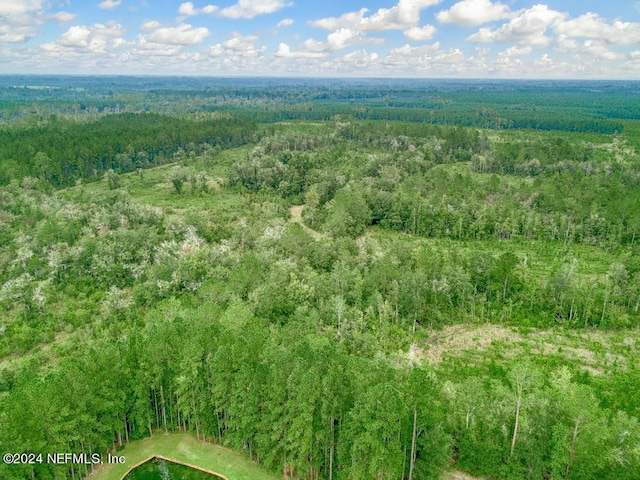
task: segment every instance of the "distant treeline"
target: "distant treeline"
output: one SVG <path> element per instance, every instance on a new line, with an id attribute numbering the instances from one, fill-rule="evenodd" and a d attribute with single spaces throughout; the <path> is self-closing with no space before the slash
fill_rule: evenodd
<path id="1" fill-rule="evenodd" d="M 139 168 L 162 164 L 172 160 L 174 154 L 181 149 L 197 153 L 205 145 L 224 148 L 238 146 L 252 140 L 255 127 L 252 122 L 235 119 L 230 116 L 201 118 L 185 118 L 156 114 L 143 114 L 125 113 L 103 116 L 94 121 L 78 121 L 52 116 L 38 124 L 27 128 L 8 127 L 0 130 L 0 184 L 8 184 L 11 180 L 30 176 L 42 178 L 55 186 L 71 185 L 78 179 L 97 179 L 106 171 L 112 169 L 119 172 L 134 171 Z"/>
<path id="2" fill-rule="evenodd" d="M 263 123 L 289 121 L 295 120 L 316 121 L 330 120 L 337 115 L 347 116 L 357 119 L 410 122 L 495 129 L 520 129 L 551 130 L 575 132 L 586 132 L 606 134 L 621 133 L 624 128 L 623 124 L 614 120 L 593 118 L 578 116 L 560 115 L 550 110 L 541 114 L 529 111 L 521 112 L 500 112 L 481 109 L 471 110 L 439 107 L 435 108 L 383 107 L 366 107 L 338 104 L 320 104 L 307 103 L 294 105 L 282 105 L 241 109 L 226 107 L 240 117 Z M 211 111 L 221 110 L 219 105 L 206 108 Z"/>
<path id="3" fill-rule="evenodd" d="M 572 82 L 387 79 L 314 79 L 230 78 L 111 77 L 8 76 L 0 79 L 0 122 L 19 122 L 34 115 L 46 116 L 54 114 L 93 118 L 100 115 L 122 112 L 148 112 L 177 115 L 222 110 L 243 114 L 254 121 L 271 122 L 294 120 L 328 120 L 334 115 L 352 115 L 357 119 L 420 122 L 497 129 L 528 129 L 602 133 L 609 134 L 623 131 L 624 120 L 640 119 L 640 84 L 636 82 Z"/>

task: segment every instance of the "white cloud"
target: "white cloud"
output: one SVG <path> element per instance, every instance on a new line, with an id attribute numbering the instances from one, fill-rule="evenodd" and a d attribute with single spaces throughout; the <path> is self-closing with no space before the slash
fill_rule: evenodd
<path id="1" fill-rule="evenodd" d="M 104 0 L 104 1 L 98 4 L 98 8 L 107 10 L 111 10 L 116 8 L 121 5 L 121 0 Z"/>
<path id="2" fill-rule="evenodd" d="M 294 21 L 295 20 L 288 18 L 286 18 L 277 23 L 277 27 L 285 27 L 293 25 Z"/>
<path id="3" fill-rule="evenodd" d="M 477 77 L 480 71 L 486 74 L 487 68 L 484 64 L 484 58 L 466 57 L 461 49 L 455 48 L 441 50 L 439 41 L 433 44 L 415 47 L 408 45 L 393 49 L 380 63 L 384 66 L 386 71 L 396 75 L 410 76 L 414 77 L 422 75 L 437 76 L 470 76 Z"/>
<path id="4" fill-rule="evenodd" d="M 502 55 L 497 57 L 493 63 L 488 69 L 489 71 L 503 73 L 501 74 L 523 76 L 525 69 L 525 65 L 523 61 L 519 58 L 512 58 L 506 55 Z"/>
<path id="5" fill-rule="evenodd" d="M 600 40 L 586 40 L 583 45 L 585 52 L 598 58 L 599 59 L 609 61 L 622 60 L 626 56 L 620 53 L 614 52 L 608 49 L 608 43 Z"/>
<path id="6" fill-rule="evenodd" d="M 58 43 L 58 44 L 66 47 L 78 48 L 84 48 L 89 47 L 89 38 L 92 34 L 93 28 L 88 26 L 78 25 L 69 28 L 62 36 Z"/>
<path id="7" fill-rule="evenodd" d="M 197 15 L 197 12 L 192 2 L 187 2 L 181 4 L 178 9 L 178 13 L 189 16 L 196 15 Z"/>
<path id="8" fill-rule="evenodd" d="M 157 22 L 148 22 L 143 24 L 144 30 L 150 30 L 150 33 L 143 36 L 146 42 L 167 45 L 179 45 L 184 46 L 202 43 L 210 33 L 208 29 L 204 27 L 193 27 L 192 25 L 183 23 L 174 27 L 164 27 L 158 26 Z"/>
<path id="9" fill-rule="evenodd" d="M 368 12 L 368 8 L 363 8 L 358 11 L 346 13 L 339 17 L 330 17 L 308 22 L 312 27 L 323 28 L 329 30 L 335 30 L 339 28 L 357 28 L 364 20 L 364 15 Z"/>
<path id="10" fill-rule="evenodd" d="M 145 31 L 154 30 L 161 27 L 161 26 L 160 22 L 153 20 L 149 20 L 151 21 L 146 21 L 138 28 L 141 30 Z"/>
<path id="11" fill-rule="evenodd" d="M 323 52 L 340 50 L 348 47 L 353 39 L 357 38 L 357 34 L 348 28 L 340 28 L 327 36 L 327 40 L 325 42 L 321 42 L 311 39 L 306 40 L 304 43 L 305 50 L 312 52 Z"/>
<path id="12" fill-rule="evenodd" d="M 367 69 L 375 66 L 376 62 L 378 58 L 378 54 L 374 52 L 370 53 L 365 50 L 357 50 L 344 55 L 338 59 L 338 62 L 344 64 L 350 68 Z"/>
<path id="13" fill-rule="evenodd" d="M 364 7 L 358 11 L 346 13 L 339 17 L 330 17 L 308 22 L 312 27 L 323 28 L 329 30 L 336 30 L 340 28 L 348 28 L 354 31 L 361 32 L 376 32 L 388 30 L 403 30 L 418 24 L 420 19 L 420 13 L 423 9 L 438 4 L 442 0 L 399 0 L 397 4 L 390 8 L 381 8 L 369 16 L 365 16 L 369 10 Z"/>
<path id="14" fill-rule="evenodd" d="M 274 54 L 275 57 L 282 58 L 305 59 L 316 59 L 325 57 L 327 54 L 324 52 L 297 51 L 291 51 L 289 45 L 285 43 L 280 43 L 277 50 Z"/>
<path id="15" fill-rule="evenodd" d="M 232 38 L 222 43 L 216 44 L 210 47 L 206 53 L 210 56 L 245 57 L 259 57 L 267 48 L 263 46 L 256 49 L 255 43 L 258 41 L 258 37 L 254 35 L 245 36 L 240 34 L 234 34 Z"/>
<path id="16" fill-rule="evenodd" d="M 208 5 L 200 9 L 195 8 L 193 2 L 185 2 L 180 5 L 178 9 L 178 13 L 182 15 L 189 16 L 196 16 L 202 14 L 202 13 L 209 14 L 213 13 L 219 10 L 219 7 L 212 5 Z"/>
<path id="17" fill-rule="evenodd" d="M 40 9 L 42 4 L 42 0 L 0 0 L 0 17 L 5 16 L 13 15 L 22 14 Z"/>
<path id="18" fill-rule="evenodd" d="M 275 66 L 292 74 L 307 76 L 311 74 L 316 75 L 341 76 L 374 75 L 380 73 L 379 55 L 375 52 L 369 52 L 363 49 L 353 51 L 343 55 L 328 55 L 320 53 L 291 51 L 287 44 L 281 44 L 275 54 Z"/>
<path id="19" fill-rule="evenodd" d="M 483 42 L 516 43 L 537 46 L 545 46 L 549 44 L 550 38 L 545 35 L 546 31 L 555 24 L 566 18 L 567 14 L 555 10 L 551 10 L 545 5 L 538 4 L 522 12 L 507 23 L 496 29 L 482 28 L 476 33 L 468 37 L 468 40 L 475 42 Z"/>
<path id="20" fill-rule="evenodd" d="M 442 0 L 399 0 L 397 5 L 389 9 L 379 9 L 377 13 L 372 16 L 372 23 L 375 24 L 379 23 L 381 26 L 395 23 L 402 26 L 409 25 L 415 25 L 419 20 L 421 10 L 437 4 Z"/>
<path id="21" fill-rule="evenodd" d="M 367 33 L 391 30 L 403 30 L 406 37 L 413 41 L 425 41 L 431 39 L 436 31 L 435 27 L 428 25 L 418 27 L 421 9 L 438 4 L 442 0 L 398 0 L 397 4 L 389 8 L 381 8 L 367 16 L 369 10 L 365 8 L 352 12 L 345 13 L 339 17 L 329 17 L 309 22 L 309 26 L 331 30 L 325 42 L 309 39 L 303 43 L 304 51 L 309 52 L 330 52 L 344 49 L 355 44 L 370 43 L 385 43 L 382 39 L 365 37 Z"/>
<path id="22" fill-rule="evenodd" d="M 256 51 L 254 45 L 258 38 L 256 35 L 244 36 L 238 35 L 224 42 L 223 46 L 224 45 L 227 50 L 237 53 L 244 54 L 249 54 L 249 56 L 254 56 Z"/>
<path id="23" fill-rule="evenodd" d="M 417 47 L 413 47 L 408 44 L 398 48 L 391 49 L 389 55 L 384 59 L 384 63 L 390 65 L 409 65 L 415 61 L 419 61 L 428 55 L 439 50 L 440 46 L 439 41 L 431 45 Z"/>
<path id="24" fill-rule="evenodd" d="M 556 37 L 555 42 L 554 49 L 560 52 L 571 52 L 576 51 L 579 47 L 579 43 L 574 39 L 570 38 L 565 35 L 561 34 Z"/>
<path id="25" fill-rule="evenodd" d="M 585 60 L 592 56 L 600 61 L 616 61 L 625 59 L 626 55 L 621 53 L 610 50 L 610 43 L 599 39 L 589 39 L 581 43 L 573 39 L 561 35 L 557 41 L 554 49 L 558 52 L 574 54 L 574 58 Z"/>
<path id="26" fill-rule="evenodd" d="M 286 7 L 292 6 L 294 2 L 290 2 L 281 0 L 238 0 L 237 4 L 224 8 L 219 11 L 219 15 L 223 17 L 238 19 L 251 19 L 257 16 L 273 13 L 278 11 Z"/>
<path id="27" fill-rule="evenodd" d="M 421 47 L 411 47 L 406 45 L 398 49 L 393 49 L 388 57 L 384 58 L 384 63 L 395 72 L 401 72 L 405 75 L 414 76 L 421 74 L 450 76 L 453 75 L 458 76 L 462 74 L 467 70 L 472 69 L 474 65 L 471 58 L 466 58 L 460 49 L 455 48 L 444 50 L 440 50 L 440 44 L 436 42 L 435 44 Z"/>
<path id="28" fill-rule="evenodd" d="M 56 13 L 51 17 L 60 23 L 66 23 L 75 19 L 77 16 L 76 14 L 72 14 L 68 12 L 61 11 Z"/>
<path id="29" fill-rule="evenodd" d="M 460 49 L 456 48 L 452 48 L 445 51 L 440 51 L 435 55 L 431 57 L 427 57 L 430 62 L 437 65 L 445 65 L 450 67 L 454 70 L 459 69 L 459 66 L 465 64 L 465 57 L 463 53 Z"/>
<path id="30" fill-rule="evenodd" d="M 534 49 L 530 46 L 519 47 L 517 46 L 512 46 L 503 51 L 498 53 L 498 57 L 509 57 L 524 56 L 530 54 Z"/>
<path id="31" fill-rule="evenodd" d="M 346 47 L 350 45 L 351 40 L 357 37 L 356 33 L 347 28 L 341 28 L 332 33 L 327 36 L 327 40 L 325 43 L 324 48 L 331 51 L 344 49 Z"/>
<path id="32" fill-rule="evenodd" d="M 451 23 L 460 26 L 474 26 L 506 18 L 509 16 L 510 10 L 508 6 L 501 3 L 492 3 L 491 0 L 462 0 L 454 5 L 448 10 L 441 11 L 436 16 L 437 20 L 442 23 Z"/>
<path id="33" fill-rule="evenodd" d="M 38 0 L 25 0 L 21 1 L 9 0 L 0 0 L 0 43 L 23 43 L 37 35 L 38 27 L 47 21 L 47 17 L 42 8 L 42 1 Z"/>
<path id="34" fill-rule="evenodd" d="M 430 25 L 426 25 L 422 27 L 413 27 L 405 31 L 404 35 L 408 40 L 416 42 L 426 41 L 432 39 L 435 34 L 437 30 L 434 26 Z"/>
<path id="35" fill-rule="evenodd" d="M 21 27 L 20 26 L 4 25 L 0 24 L 0 43 L 22 43 L 32 38 L 36 35 L 35 31 L 29 26 L 25 26 Z"/>
<path id="36" fill-rule="evenodd" d="M 115 23 L 109 23 L 107 24 L 96 24 L 89 26 L 84 25 L 72 26 L 63 34 L 57 43 L 62 46 L 82 50 L 103 53 L 109 48 L 116 47 L 123 44 L 124 40 L 125 31 L 122 25 Z"/>
<path id="37" fill-rule="evenodd" d="M 561 22 L 554 26 L 554 31 L 558 34 L 568 37 L 582 37 L 602 40 L 608 43 L 617 44 L 636 44 L 640 43 L 640 23 L 616 21 L 612 24 L 607 23 L 604 19 L 597 14 L 589 12 L 574 19 Z"/>
<path id="38" fill-rule="evenodd" d="M 122 25 L 114 22 L 103 24 L 99 23 L 91 25 L 76 25 L 72 26 L 65 32 L 61 36 L 57 41 L 45 43 L 40 46 L 45 55 L 49 57 L 54 57 L 68 61 L 81 56 L 85 58 L 102 58 L 106 59 L 111 57 L 122 47 L 128 44 L 124 37 L 126 32 Z"/>
<path id="39" fill-rule="evenodd" d="M 550 67 L 554 62 L 552 58 L 546 53 L 544 53 L 541 57 L 534 62 L 534 65 L 541 67 Z"/>
<path id="40" fill-rule="evenodd" d="M 164 59 L 160 61 L 165 61 L 164 58 L 172 57 L 177 61 L 177 55 L 179 55 L 183 49 L 183 45 L 177 44 L 167 44 L 151 42 L 144 36 L 139 36 L 136 46 L 124 57 L 134 61 L 132 63 L 143 62 L 150 64 L 158 63 L 152 59 L 159 57 Z"/>

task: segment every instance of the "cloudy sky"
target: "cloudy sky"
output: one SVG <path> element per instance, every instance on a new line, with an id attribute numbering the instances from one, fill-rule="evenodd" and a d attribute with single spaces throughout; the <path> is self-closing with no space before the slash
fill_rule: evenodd
<path id="1" fill-rule="evenodd" d="M 192 75 L 347 76 L 497 78 L 583 78 L 640 79 L 640 0 L 549 0 L 541 4 L 525 0 L 197 0 L 185 2 L 169 0 L 0 0 L 0 73 L 145 74 Z"/>

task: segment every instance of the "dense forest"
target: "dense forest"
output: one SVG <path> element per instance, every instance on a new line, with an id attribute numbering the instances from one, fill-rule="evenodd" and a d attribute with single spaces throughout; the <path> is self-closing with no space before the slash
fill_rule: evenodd
<path id="1" fill-rule="evenodd" d="M 0 167 L 0 185 L 29 175 L 41 178 L 55 187 L 73 185 L 76 180 L 96 180 L 109 170 L 121 173 L 163 164 L 174 161 L 174 156 L 186 150 L 190 154 L 202 153 L 203 148 L 227 148 L 247 143 L 252 138 L 254 124 L 237 120 L 227 115 L 213 115 L 184 118 L 148 113 L 122 113 L 124 114 L 102 116 L 93 121 L 78 122 L 54 115 L 26 128 L 7 128 L 2 132 L 3 141 L 0 147 L 0 156 L 4 159 Z"/>
<path id="2" fill-rule="evenodd" d="M 199 439 L 229 446 L 284 477 L 302 479 L 440 479 L 450 469 L 489 479 L 636 479 L 640 468 L 640 185 L 640 125 L 621 97 L 640 88 L 637 83 L 406 82 L 394 87 L 381 81 L 287 81 L 247 79 L 233 83 L 203 79 L 14 77 L 2 79 L 0 180 L 0 451 L 4 452 L 104 452 L 133 440 L 170 431 L 190 431 Z M 0 464 L 0 477 L 11 480 L 81 478 L 91 473 L 92 464 Z"/>

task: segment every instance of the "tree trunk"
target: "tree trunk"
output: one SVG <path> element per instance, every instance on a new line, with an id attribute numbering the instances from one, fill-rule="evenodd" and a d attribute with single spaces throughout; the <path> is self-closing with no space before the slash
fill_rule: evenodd
<path id="1" fill-rule="evenodd" d="M 472 322 L 475 322 L 475 303 L 476 299 L 475 296 L 475 292 L 474 295 L 472 297 Z"/>
<path id="2" fill-rule="evenodd" d="M 417 427 L 417 409 L 414 405 L 414 411 L 413 428 L 412 435 L 411 452 L 410 457 L 409 480 L 412 480 L 415 461 L 416 453 L 416 449 Z"/>
<path id="3" fill-rule="evenodd" d="M 331 440 L 330 444 L 329 463 L 329 480 L 333 480 L 333 468 L 334 446 L 334 419 L 332 416 L 331 421 Z"/>
<path id="4" fill-rule="evenodd" d="M 519 425 L 519 417 L 521 402 L 521 397 L 519 396 L 518 395 L 516 407 L 515 422 L 512 440 L 511 445 L 510 456 L 512 456 L 514 452 L 516 442 L 518 433 Z"/>
<path id="5" fill-rule="evenodd" d="M 570 230 L 570 226 L 572 226 L 569 224 L 565 233 L 564 246 L 566 246 L 568 242 Z"/>
<path id="6" fill-rule="evenodd" d="M 196 415 L 195 421 L 195 425 L 197 437 L 198 441 L 200 439 L 199 424 L 197 416 Z M 192 393 L 191 402 L 191 408 L 195 415 L 195 404 L 193 396 L 193 394 Z"/>
<path id="7" fill-rule="evenodd" d="M 601 317 L 601 325 L 603 322 L 605 317 L 606 307 L 608 299 L 608 293 L 605 295 Z"/>
<path id="8" fill-rule="evenodd" d="M 506 294 L 508 281 L 508 277 L 506 275 L 505 278 L 503 288 L 503 300 L 502 298 L 503 304 L 506 298 Z"/>
<path id="9" fill-rule="evenodd" d="M 403 450 L 403 454 L 402 459 L 403 457 L 402 467 L 401 480 L 404 480 L 405 476 L 406 458 L 406 453 L 407 447 L 408 446 L 404 445 Z"/>
<path id="10" fill-rule="evenodd" d="M 166 434 L 168 432 L 167 427 L 166 410 L 165 406 L 165 402 L 163 390 L 163 386 L 161 384 L 160 386 L 161 404 L 161 408 L 163 420 L 163 426 Z"/>
<path id="11" fill-rule="evenodd" d="M 173 425 L 174 425 L 173 410 L 172 393 L 170 390 L 169 395 L 168 401 L 169 405 L 169 423 Z M 164 405 L 164 400 L 163 403 Z"/>
<path id="12" fill-rule="evenodd" d="M 218 434 L 218 440 L 220 445 L 222 442 L 221 438 L 222 436 L 222 431 L 220 423 L 219 412 L 216 411 L 216 415 Z"/>
<path id="13" fill-rule="evenodd" d="M 572 439 L 569 452 L 569 460 L 567 463 L 564 475 L 565 478 L 568 477 L 570 468 L 571 462 L 575 455 L 575 444 L 579 431 L 580 420 L 578 419 L 575 423 Z"/>
<path id="14" fill-rule="evenodd" d="M 85 450 L 83 440 L 81 443 L 80 451 L 83 452 L 87 451 L 91 451 L 91 449 L 89 449 Z M 88 468 L 87 464 L 84 464 L 84 475 L 85 477 L 88 476 Z M 82 478 L 82 472 L 79 473 L 79 478 Z"/>
<path id="15" fill-rule="evenodd" d="M 156 428 L 159 428 L 159 413 L 157 401 L 157 396 L 155 388 L 152 388 L 153 392 L 154 402 L 155 412 L 156 424 Z"/>
<path id="16" fill-rule="evenodd" d="M 570 309 L 569 316 L 569 322 L 573 321 L 572 320 L 573 314 L 573 309 L 574 303 L 572 298 Z"/>

